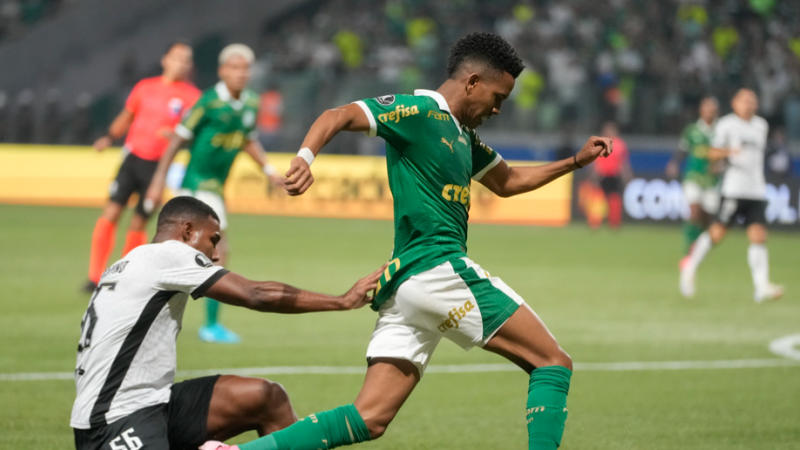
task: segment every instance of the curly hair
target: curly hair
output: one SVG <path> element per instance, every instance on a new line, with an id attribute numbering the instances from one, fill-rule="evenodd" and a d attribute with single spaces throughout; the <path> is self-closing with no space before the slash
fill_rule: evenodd
<path id="1" fill-rule="evenodd" d="M 493 68 L 507 72 L 515 78 L 521 73 L 524 65 L 513 47 L 501 37 L 493 33 L 475 32 L 467 35 L 458 40 L 453 46 L 450 53 L 447 70 L 448 76 L 452 77 L 465 61 L 478 61 L 486 63 Z"/>

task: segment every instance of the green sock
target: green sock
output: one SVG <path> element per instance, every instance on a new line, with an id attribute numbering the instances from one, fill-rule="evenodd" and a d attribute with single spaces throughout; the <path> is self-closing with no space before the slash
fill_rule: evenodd
<path id="1" fill-rule="evenodd" d="M 702 227 L 694 223 L 690 222 L 684 222 L 683 229 L 685 247 L 683 253 L 688 254 L 690 247 L 703 231 Z"/>
<path id="2" fill-rule="evenodd" d="M 240 450 L 302 450 L 329 449 L 343 445 L 353 444 L 369 440 L 370 435 L 366 425 L 354 405 L 350 404 L 330 410 L 311 415 L 281 430 L 251 442 L 239 445 Z"/>
<path id="3" fill-rule="evenodd" d="M 526 411 L 526 416 L 529 439 L 529 449 L 542 450 L 550 450 L 558 448 L 562 437 L 567 416 L 566 399 L 570 383 L 571 371 L 564 366 L 547 366 L 535 369 L 531 372 Z"/>
<path id="4" fill-rule="evenodd" d="M 206 326 L 213 326 L 217 324 L 218 320 L 219 302 L 215 300 L 210 298 L 206 298 Z"/>

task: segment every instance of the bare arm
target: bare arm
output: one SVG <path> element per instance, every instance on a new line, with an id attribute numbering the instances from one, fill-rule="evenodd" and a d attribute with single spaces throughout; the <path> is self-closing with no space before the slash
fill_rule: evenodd
<path id="1" fill-rule="evenodd" d="M 511 167 L 502 161 L 489 171 L 479 181 L 496 194 L 502 197 L 507 197 L 534 190 L 549 183 L 557 178 L 578 168 L 590 164 L 599 156 L 608 156 L 612 151 L 610 138 L 591 136 L 576 156 L 538 166 Z"/>
<path id="2" fill-rule="evenodd" d="M 274 186 L 279 187 L 283 187 L 283 180 L 282 178 L 269 163 L 266 153 L 258 140 L 251 139 L 247 141 L 243 149 L 262 169 L 269 181 Z"/>
<path id="3" fill-rule="evenodd" d="M 315 155 L 337 134 L 341 131 L 370 131 L 370 122 L 363 111 L 357 104 L 350 104 L 330 109 L 322 113 L 314 122 L 307 133 L 300 148 L 308 148 Z M 299 195 L 306 191 L 314 181 L 309 166 L 303 158 L 296 157 L 290 162 L 290 167 L 286 174 L 287 179 L 285 187 L 289 195 Z"/>
<path id="4" fill-rule="evenodd" d="M 359 280 L 343 295 L 335 296 L 303 290 L 278 282 L 267 281 L 263 282 L 252 281 L 232 272 L 225 274 L 206 291 L 205 295 L 226 303 L 265 312 L 290 313 L 299 313 L 321 311 L 344 310 L 358 308 L 365 305 L 371 301 L 371 296 L 384 269 L 383 267 Z"/>
<path id="5" fill-rule="evenodd" d="M 124 108 L 115 118 L 109 127 L 108 132 L 106 135 L 99 138 L 94 142 L 93 147 L 98 151 L 103 151 L 112 144 L 114 140 L 122 138 L 127 132 L 134 119 L 134 113 Z"/>
<path id="6" fill-rule="evenodd" d="M 149 213 L 153 211 L 160 203 L 165 185 L 166 177 L 169 167 L 179 150 L 187 141 L 176 134 L 173 134 L 165 151 L 159 161 L 145 196 L 143 204 L 145 211 Z"/>

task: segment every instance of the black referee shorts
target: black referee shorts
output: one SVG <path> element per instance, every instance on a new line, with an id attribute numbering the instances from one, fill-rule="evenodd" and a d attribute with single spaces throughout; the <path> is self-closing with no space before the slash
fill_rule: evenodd
<path id="1" fill-rule="evenodd" d="M 207 440 L 207 417 L 214 386 L 220 375 L 216 375 L 183 381 L 172 386 L 169 403 L 146 407 L 112 423 L 104 426 L 85 430 L 74 429 L 75 446 L 77 450 L 137 449 L 142 448 L 156 450 L 194 450 Z"/>
<path id="2" fill-rule="evenodd" d="M 140 158 L 132 153 L 128 153 L 125 157 L 120 167 L 116 177 L 109 188 L 111 201 L 120 205 L 126 206 L 131 196 L 134 192 L 138 193 L 139 198 L 136 208 L 136 212 L 143 217 L 148 217 L 149 215 L 144 209 L 143 205 L 144 197 L 157 167 L 159 161 L 151 161 Z"/>

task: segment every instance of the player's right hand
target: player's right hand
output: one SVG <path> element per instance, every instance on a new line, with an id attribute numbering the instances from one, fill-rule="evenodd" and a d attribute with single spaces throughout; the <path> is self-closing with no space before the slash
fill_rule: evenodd
<path id="1" fill-rule="evenodd" d="M 153 180 L 148 188 L 143 201 L 142 204 L 144 211 L 148 214 L 152 214 L 159 205 L 161 201 L 163 188 L 163 184 L 159 184 L 156 180 Z"/>
<path id="2" fill-rule="evenodd" d="M 96 140 L 93 144 L 94 149 L 99 152 L 101 152 L 107 148 L 112 145 L 113 141 L 108 135 L 104 135 Z"/>
<path id="3" fill-rule="evenodd" d="M 373 299 L 374 292 L 377 287 L 377 283 L 388 264 L 384 264 L 381 268 L 359 280 L 353 285 L 349 291 L 342 296 L 344 303 L 345 309 L 352 309 L 359 308 L 371 302 Z"/>
<path id="4" fill-rule="evenodd" d="M 308 163 L 301 157 L 297 156 L 291 160 L 290 167 L 286 174 L 286 179 L 284 186 L 288 194 L 293 196 L 300 195 L 308 189 L 314 181 L 313 175 L 311 173 Z"/>

